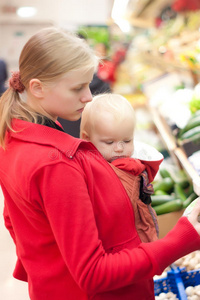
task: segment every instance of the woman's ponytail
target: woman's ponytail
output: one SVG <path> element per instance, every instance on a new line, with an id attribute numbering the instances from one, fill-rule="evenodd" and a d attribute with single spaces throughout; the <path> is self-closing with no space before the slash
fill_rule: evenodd
<path id="1" fill-rule="evenodd" d="M 5 150 L 5 138 L 6 132 L 8 129 L 12 130 L 12 125 L 11 127 L 12 119 L 14 118 L 18 118 L 29 119 L 25 116 L 27 116 L 27 111 L 26 113 L 24 112 L 28 109 L 25 108 L 26 104 L 22 103 L 19 93 L 22 93 L 25 89 L 25 87 L 21 81 L 21 79 L 19 71 L 16 72 L 12 72 L 12 76 L 9 80 L 9 87 L 0 98 L 0 146 L 4 148 Z"/>
<path id="2" fill-rule="evenodd" d="M 9 87 L 3 94 L 0 99 L 0 146 L 4 148 L 5 150 L 5 136 L 7 129 L 11 129 L 11 124 L 13 116 L 12 115 L 12 107 L 16 105 L 14 104 L 19 101 L 19 95 L 17 91 L 16 91 L 11 87 Z"/>

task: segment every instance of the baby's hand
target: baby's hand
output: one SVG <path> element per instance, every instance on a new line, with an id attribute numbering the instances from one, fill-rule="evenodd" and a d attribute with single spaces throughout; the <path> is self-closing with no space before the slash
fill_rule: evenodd
<path id="1" fill-rule="evenodd" d="M 194 227 L 200 236 L 200 197 L 199 197 L 195 200 L 194 201 L 196 202 L 191 212 L 189 213 L 188 218 L 188 219 L 190 222 Z"/>

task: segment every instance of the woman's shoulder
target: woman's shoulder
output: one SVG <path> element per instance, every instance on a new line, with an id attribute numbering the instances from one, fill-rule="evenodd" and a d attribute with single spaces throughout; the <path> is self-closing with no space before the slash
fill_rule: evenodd
<path id="1" fill-rule="evenodd" d="M 39 163 L 47 163 L 58 160 L 69 158 L 70 159 L 77 155 L 77 151 L 81 156 L 81 153 L 89 153 L 97 151 L 95 147 L 89 142 L 71 136 L 66 133 L 50 127 L 21 120 L 14 119 L 12 125 L 13 130 L 9 132 L 7 140 L 8 140 L 8 147 L 11 153 L 13 150 L 13 155 L 16 154 L 17 149 L 19 149 L 19 155 L 21 158 L 28 159 L 33 162 L 35 160 Z M 9 144 L 9 141 L 13 142 Z"/>

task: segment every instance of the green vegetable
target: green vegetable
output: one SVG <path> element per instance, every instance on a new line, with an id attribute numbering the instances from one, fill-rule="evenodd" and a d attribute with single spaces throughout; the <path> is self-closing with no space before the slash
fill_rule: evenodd
<path id="1" fill-rule="evenodd" d="M 171 179 L 171 175 L 170 172 L 166 169 L 163 168 L 159 170 L 161 177 L 164 178 L 170 177 Z"/>
<path id="2" fill-rule="evenodd" d="M 200 110 L 200 99 L 197 99 L 194 95 L 193 97 L 189 104 L 190 108 L 190 111 L 193 113 L 199 110 Z"/>
<path id="3" fill-rule="evenodd" d="M 184 141 L 182 140 L 184 140 L 196 142 L 200 141 L 200 126 L 197 126 L 187 131 L 181 135 L 180 140 Z"/>
<path id="4" fill-rule="evenodd" d="M 189 197 L 194 191 L 192 182 L 190 182 L 188 187 L 186 188 L 188 189 L 185 189 L 186 196 Z"/>
<path id="5" fill-rule="evenodd" d="M 198 126 L 200 126 L 200 115 L 196 115 L 196 116 L 193 115 L 189 120 L 187 124 L 179 131 L 178 137 L 181 138 L 184 133 Z"/>
<path id="6" fill-rule="evenodd" d="M 183 203 L 183 207 L 185 210 L 186 206 L 187 208 L 189 204 L 198 197 L 195 193 L 192 193 Z"/>
<path id="7" fill-rule="evenodd" d="M 181 210 L 183 206 L 183 202 L 179 199 L 175 199 L 175 200 L 170 201 L 163 204 L 158 205 L 154 207 L 154 209 L 157 215 L 161 215 L 163 214 L 172 212 Z"/>
<path id="8" fill-rule="evenodd" d="M 189 179 L 187 179 L 183 180 L 185 179 L 178 181 L 175 183 L 179 184 L 182 189 L 185 189 L 189 187 L 190 186 L 190 182 Z"/>
<path id="9" fill-rule="evenodd" d="M 177 199 L 179 199 L 183 201 L 184 201 L 188 198 L 187 197 L 184 190 L 181 186 L 180 184 L 176 183 L 175 183 L 174 187 L 174 191 Z"/>
<path id="10" fill-rule="evenodd" d="M 167 178 L 167 177 L 171 178 L 171 180 L 175 183 L 179 183 L 183 189 L 189 187 L 190 183 L 187 176 L 186 175 L 184 170 L 180 169 L 176 171 L 163 168 L 159 170 L 160 174 L 161 174 L 162 178 Z"/>
<path id="11" fill-rule="evenodd" d="M 174 195 L 152 195 L 151 198 L 152 201 L 151 206 L 154 206 L 152 207 L 168 202 L 176 199 Z"/>
<path id="12" fill-rule="evenodd" d="M 191 183 L 191 179 L 189 180 L 184 170 L 183 169 L 179 169 L 177 173 L 176 173 L 174 177 L 173 177 L 173 173 L 172 176 L 174 179 L 175 182 L 179 184 L 183 189 L 184 187 L 184 189 L 189 187 Z"/>
<path id="13" fill-rule="evenodd" d="M 153 185 L 154 189 L 154 194 L 157 190 L 161 190 L 168 193 L 171 193 L 173 190 L 174 183 L 172 179 L 168 177 L 164 178 L 163 179 L 163 180 L 155 182 Z"/>
<path id="14" fill-rule="evenodd" d="M 166 192 L 161 190 L 156 190 L 154 194 L 155 195 L 170 195 Z"/>

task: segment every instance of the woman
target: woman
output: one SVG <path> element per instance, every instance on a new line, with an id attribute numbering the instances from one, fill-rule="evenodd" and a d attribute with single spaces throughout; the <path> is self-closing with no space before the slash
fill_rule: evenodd
<path id="1" fill-rule="evenodd" d="M 199 203 L 188 218 L 182 217 L 173 230 L 164 239 L 149 243 L 141 243 L 134 224 L 134 213 L 128 196 L 114 171 L 91 143 L 67 135 L 56 121 L 57 117 L 73 121 L 79 119 L 86 103 L 92 100 L 89 88 L 97 62 L 95 56 L 83 40 L 55 28 L 48 28 L 36 33 L 24 46 L 19 61 L 19 72 L 13 73 L 8 90 L 4 93 L 0 101 L 0 181 L 5 199 L 5 208 L 4 213 L 5 223 L 15 243 L 18 259 L 14 273 L 14 277 L 28 282 L 31 300 L 124 299 L 154 299 L 153 276 L 160 273 L 170 264 L 180 257 L 200 248 L 200 223 L 196 220 L 200 210 Z"/>

